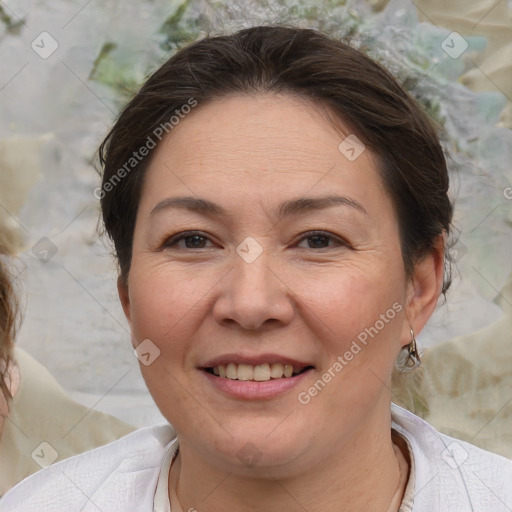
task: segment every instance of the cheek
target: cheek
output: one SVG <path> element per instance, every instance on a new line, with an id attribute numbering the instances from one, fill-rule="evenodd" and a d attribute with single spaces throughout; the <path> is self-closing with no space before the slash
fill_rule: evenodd
<path id="1" fill-rule="evenodd" d="M 147 386 L 155 401 L 168 421 L 176 425 L 180 425 L 180 419 L 168 416 L 168 412 L 174 409 L 170 404 L 180 403 L 181 410 L 188 407 L 194 410 L 194 404 L 189 402 L 191 397 L 185 382 L 187 372 L 191 369 L 186 363 L 191 342 L 200 325 L 201 297 L 205 296 L 204 287 L 198 280 L 183 279 L 183 274 L 178 271 L 171 272 L 163 266 L 153 266 L 143 262 L 137 262 L 132 265 L 129 281 L 132 341 L 136 346 L 145 340 L 150 340 L 158 349 L 158 354 L 150 364 L 145 365 L 141 359 L 140 369 Z"/>
<path id="2" fill-rule="evenodd" d="M 129 284 L 132 333 L 133 341 L 137 344 L 146 339 L 150 339 L 154 344 L 158 346 L 164 356 L 169 354 L 176 358 L 186 348 L 204 320 L 212 293 L 219 276 L 204 273 L 192 275 L 168 263 L 155 264 L 141 261 L 132 265 Z"/>
<path id="3" fill-rule="evenodd" d="M 366 265 L 362 267 L 352 265 L 345 268 L 331 269 L 311 275 L 305 273 L 294 278 L 295 282 L 289 284 L 304 305 L 302 314 L 315 324 L 313 331 L 324 341 L 329 340 L 329 350 L 338 352 L 342 350 L 360 335 L 376 325 L 379 334 L 385 335 L 390 331 L 400 332 L 400 313 L 403 307 L 405 284 L 401 269 L 389 267 L 380 271 L 381 265 Z"/>
<path id="4" fill-rule="evenodd" d="M 311 402 L 312 408 L 320 415 L 326 407 L 334 417 L 343 417 L 347 410 L 353 409 L 354 414 L 365 414 L 367 409 L 388 388 L 391 374 L 399 348 L 404 316 L 404 281 L 399 274 L 392 274 L 395 278 L 377 280 L 369 269 L 365 274 L 343 274 L 325 281 L 316 279 L 317 287 L 323 285 L 324 293 L 310 291 L 308 297 L 310 324 L 321 345 L 324 356 L 318 377 L 313 387 L 303 390 L 298 403 Z"/>

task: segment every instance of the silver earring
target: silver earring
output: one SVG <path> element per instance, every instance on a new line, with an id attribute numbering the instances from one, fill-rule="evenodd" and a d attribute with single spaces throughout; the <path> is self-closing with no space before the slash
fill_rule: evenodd
<path id="1" fill-rule="evenodd" d="M 403 347 L 399 354 L 395 365 L 397 369 L 402 373 L 409 373 L 413 371 L 421 365 L 421 359 L 418 351 L 415 337 L 414 332 L 411 327 L 411 342 L 407 346 Z"/>

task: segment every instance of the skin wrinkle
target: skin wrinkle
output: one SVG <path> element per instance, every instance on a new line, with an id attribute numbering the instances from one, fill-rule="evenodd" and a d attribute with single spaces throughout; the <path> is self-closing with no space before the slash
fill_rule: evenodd
<path id="1" fill-rule="evenodd" d="M 145 178 L 134 232 L 134 248 L 127 288 L 119 281 L 120 297 L 136 343 L 149 338 L 162 352 L 151 366 L 140 366 L 147 386 L 165 417 L 176 427 L 180 440 L 178 495 L 183 507 L 212 512 L 233 508 L 255 510 L 349 511 L 387 508 L 398 481 L 398 468 L 391 441 L 389 408 L 391 371 L 399 349 L 410 341 L 409 327 L 418 333 L 434 309 L 442 277 L 442 244 L 436 254 L 424 258 L 411 281 L 406 276 L 401 253 L 398 225 L 390 197 L 383 191 L 374 158 L 368 150 L 351 163 L 337 149 L 341 136 L 309 103 L 268 95 L 261 98 L 234 96 L 209 103 L 191 113 L 156 150 Z M 226 397 L 207 384 L 199 366 L 209 359 L 230 351 L 238 354 L 274 352 L 310 362 L 316 367 L 299 388 L 271 400 L 248 402 Z M 306 407 L 298 403 L 297 396 L 322 376 L 364 328 L 371 326 L 396 302 L 405 306 Z M 368 210 L 368 218 L 351 208 L 339 207 L 274 224 L 270 214 L 281 201 L 302 196 L 318 196 L 330 192 L 355 198 Z M 190 214 L 148 216 L 152 208 L 165 197 L 191 195 L 216 200 L 236 221 L 213 222 Z M 347 230 L 362 227 L 353 248 L 330 249 L 294 248 L 286 245 L 307 227 L 341 235 Z M 161 236 L 187 230 L 204 231 L 219 239 L 224 249 L 155 249 L 155 243 Z M 264 251 L 252 264 L 245 263 L 234 250 L 247 235 L 256 238 Z M 257 446 L 263 456 L 255 467 L 245 467 L 236 454 L 248 442 Z M 196 500 L 218 485 L 214 493 L 201 505 Z M 292 152 L 300 139 L 302 149 L 299 158 Z M 319 168 L 332 169 L 319 179 Z M 173 174 L 163 164 L 172 162 Z"/>

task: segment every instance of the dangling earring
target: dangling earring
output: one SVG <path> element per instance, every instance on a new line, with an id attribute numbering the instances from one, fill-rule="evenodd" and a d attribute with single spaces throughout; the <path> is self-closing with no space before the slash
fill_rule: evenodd
<path id="1" fill-rule="evenodd" d="M 418 351 L 416 342 L 414 332 L 411 327 L 410 331 L 411 335 L 411 342 L 407 346 L 403 347 L 399 354 L 395 365 L 397 369 L 402 373 L 408 373 L 413 371 L 421 365 L 421 359 Z"/>

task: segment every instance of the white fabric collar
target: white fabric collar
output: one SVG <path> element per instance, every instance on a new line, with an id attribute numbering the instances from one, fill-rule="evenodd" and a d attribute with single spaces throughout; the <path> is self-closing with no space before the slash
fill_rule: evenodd
<path id="1" fill-rule="evenodd" d="M 172 462 L 178 451 L 178 441 L 176 437 L 167 450 L 157 482 L 153 506 L 153 512 L 171 512 L 169 498 L 169 490 L 168 486 L 170 469 Z"/>
<path id="2" fill-rule="evenodd" d="M 169 498 L 165 488 L 169 471 L 162 471 L 165 455 L 173 456 L 171 447 L 178 448 L 176 434 L 169 424 L 141 429 L 107 445 L 62 461 L 36 473 L 13 488 L 0 501 L 1 512 L 79 512 L 97 512 L 98 509 L 111 512 L 150 512 L 155 504 L 155 494 L 157 490 L 165 505 Z M 406 494 L 413 488 L 413 512 L 489 512 L 512 512 L 512 461 L 440 433 L 420 418 L 392 403 L 391 409 L 392 427 L 408 440 L 414 463 L 414 481 L 410 479 Z M 161 476 L 162 487 L 157 486 Z"/>

